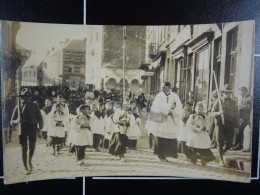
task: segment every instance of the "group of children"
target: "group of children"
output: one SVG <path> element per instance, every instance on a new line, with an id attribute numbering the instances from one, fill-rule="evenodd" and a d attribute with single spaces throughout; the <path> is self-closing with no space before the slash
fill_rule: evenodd
<path id="1" fill-rule="evenodd" d="M 50 138 L 50 144 L 53 148 L 53 155 L 58 156 L 61 148 L 64 143 L 69 144 L 69 152 L 76 154 L 76 164 L 82 165 L 86 163 L 85 159 L 85 151 L 88 146 L 93 147 L 97 153 L 100 151 L 100 147 L 107 149 L 110 154 L 117 156 L 124 162 L 126 161 L 124 155 L 126 152 L 126 146 L 130 149 L 136 149 L 137 139 L 141 134 L 140 126 L 141 122 L 138 110 L 133 101 L 127 110 L 123 108 L 121 103 L 117 102 L 108 101 L 104 103 L 94 101 L 90 103 L 88 101 L 77 108 L 77 114 L 73 115 L 69 113 L 68 105 L 64 102 L 62 97 L 58 95 L 57 102 L 51 107 L 48 98 L 45 103 L 45 107 L 41 110 L 44 123 L 43 131 L 46 137 Z"/>
<path id="2" fill-rule="evenodd" d="M 126 153 L 126 146 L 130 149 L 136 149 L 137 140 L 141 135 L 141 122 L 139 109 L 136 105 L 136 101 L 132 100 L 128 108 L 124 108 L 120 102 L 114 102 L 108 101 L 104 103 L 102 102 L 87 102 L 81 105 L 77 109 L 77 114 L 75 115 L 70 114 L 68 106 L 62 97 L 58 95 L 57 102 L 52 107 L 49 99 L 46 100 L 45 107 L 41 110 L 44 122 L 43 131 L 44 137 L 50 137 L 50 144 L 53 148 L 53 155 L 59 155 L 61 146 L 68 142 L 69 146 L 69 152 L 76 154 L 76 163 L 82 165 L 86 163 L 85 158 L 85 151 L 87 146 L 93 147 L 96 152 L 100 152 L 100 147 L 107 149 L 110 154 L 117 156 L 124 162 L 126 161 L 124 154 Z M 204 109 L 202 104 L 198 104 L 196 107 L 196 113 L 192 111 L 192 107 L 188 104 L 183 107 L 183 116 L 178 131 L 177 139 L 179 144 L 178 147 L 179 153 L 184 153 L 189 161 L 196 164 L 198 159 L 200 159 L 202 164 L 203 165 L 216 159 L 210 149 L 211 145 L 211 141 L 206 128 L 206 117 L 203 113 Z"/>

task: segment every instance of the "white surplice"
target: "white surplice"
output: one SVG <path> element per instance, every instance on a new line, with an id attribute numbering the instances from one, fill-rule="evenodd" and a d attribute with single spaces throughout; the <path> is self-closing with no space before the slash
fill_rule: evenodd
<path id="1" fill-rule="evenodd" d="M 148 134 L 153 134 L 153 135 L 158 137 L 170 139 L 174 139 L 177 138 L 177 133 L 179 127 L 180 129 L 180 124 L 182 113 L 182 104 L 180 100 L 178 95 L 172 92 L 170 92 L 167 96 L 165 93 L 161 92 L 156 95 L 156 96 L 153 103 L 145 128 L 148 132 Z"/>

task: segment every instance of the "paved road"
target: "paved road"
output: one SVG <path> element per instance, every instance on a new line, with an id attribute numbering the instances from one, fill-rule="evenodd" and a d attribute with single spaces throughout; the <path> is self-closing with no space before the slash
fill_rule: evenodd
<path id="1" fill-rule="evenodd" d="M 200 165 L 193 165 L 186 161 L 186 159 L 181 154 L 178 159 L 168 158 L 169 162 L 161 163 L 158 159 L 150 150 L 128 150 L 126 156 L 128 162 L 122 162 L 115 157 L 108 154 L 106 150 L 101 150 L 101 152 L 95 152 L 90 148 L 86 150 L 87 164 L 83 166 L 75 165 L 75 156 L 68 153 L 68 148 L 63 148 L 60 156 L 57 157 L 52 155 L 52 147 L 47 147 L 43 142 L 38 141 L 33 161 L 35 171 L 29 175 L 26 174 L 23 168 L 21 157 L 21 148 L 17 145 L 5 145 L 4 154 L 4 175 L 5 183 L 14 183 L 53 178 L 78 177 L 85 176 L 147 176 L 169 176 L 203 178 L 244 182 L 249 182 L 250 174 L 249 172 L 237 170 L 232 168 L 228 168 L 220 167 L 216 162 L 209 163 L 205 168 Z M 247 155 L 236 153 L 242 157 Z"/>

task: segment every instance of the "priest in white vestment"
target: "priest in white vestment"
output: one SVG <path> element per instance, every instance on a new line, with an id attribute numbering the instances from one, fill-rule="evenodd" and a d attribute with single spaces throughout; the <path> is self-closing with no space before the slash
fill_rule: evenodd
<path id="1" fill-rule="evenodd" d="M 171 92 L 171 86 L 169 82 L 165 82 L 162 87 L 162 91 L 157 94 L 154 100 L 145 128 L 148 132 L 148 134 L 152 134 L 154 137 L 154 152 L 162 162 L 167 161 L 166 157 L 170 157 L 177 158 L 177 132 L 180 127 L 180 123 L 182 114 L 182 104 L 179 97 L 176 93 Z"/>

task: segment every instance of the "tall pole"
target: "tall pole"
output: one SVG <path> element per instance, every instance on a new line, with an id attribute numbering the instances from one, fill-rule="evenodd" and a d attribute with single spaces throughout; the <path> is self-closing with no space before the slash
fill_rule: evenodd
<path id="1" fill-rule="evenodd" d="M 221 96 L 219 90 L 217 81 L 215 71 L 213 71 L 213 75 L 215 83 L 217 93 L 218 97 L 219 106 L 220 110 L 224 110 L 222 108 L 221 99 L 220 101 Z M 224 116 L 222 112 L 221 117 L 223 125 L 225 124 L 224 121 Z"/>
<path id="2" fill-rule="evenodd" d="M 138 66 L 142 65 L 141 64 L 141 58 L 142 44 L 142 38 L 140 35 L 139 38 L 140 46 L 139 51 L 139 55 Z M 141 87 L 139 83 L 139 82 L 138 80 L 139 94 L 140 96 L 141 94 Z M 140 69 L 139 71 L 139 79 L 140 77 Z"/>
<path id="3" fill-rule="evenodd" d="M 124 26 L 123 31 L 123 48 L 122 46 L 123 52 L 123 109 L 125 110 L 126 97 L 125 84 L 125 48 L 126 32 L 126 26 Z"/>
<path id="4" fill-rule="evenodd" d="M 21 79 L 21 66 L 19 66 L 17 70 L 17 95 L 18 95 L 17 99 L 18 115 L 18 119 L 19 123 L 18 124 L 18 131 L 20 136 L 21 134 L 21 106 L 20 99 Z"/>

